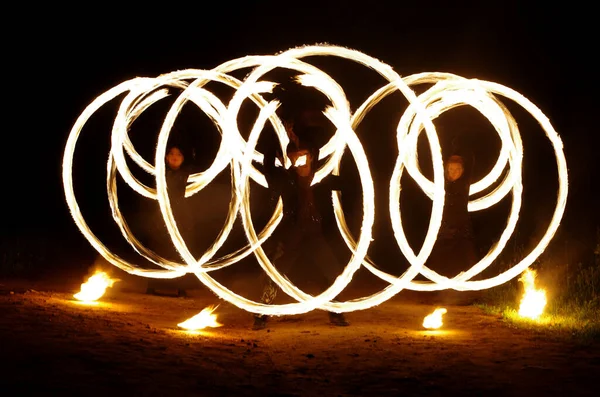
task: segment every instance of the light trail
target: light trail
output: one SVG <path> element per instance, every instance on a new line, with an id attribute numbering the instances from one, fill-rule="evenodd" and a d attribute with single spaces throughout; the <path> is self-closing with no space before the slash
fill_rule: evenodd
<path id="1" fill-rule="evenodd" d="M 423 73 L 402 77 L 390 66 L 359 51 L 338 46 L 316 45 L 294 48 L 276 55 L 242 57 L 222 64 L 211 70 L 186 70 L 169 73 L 153 78 L 136 78 L 122 83 L 100 95 L 86 107 L 74 124 L 66 144 L 63 160 L 63 182 L 66 200 L 76 225 L 94 248 L 112 264 L 131 274 L 157 278 L 175 278 L 191 272 L 219 297 L 247 311 L 270 315 L 299 314 L 315 309 L 343 312 L 366 309 L 386 301 L 404 288 L 425 291 L 453 288 L 459 290 L 479 290 L 499 285 L 519 275 L 533 263 L 545 249 L 558 228 L 566 205 L 568 181 L 566 162 L 560 138 L 545 115 L 525 97 L 510 88 L 491 82 L 465 78 L 447 73 Z M 295 72 L 300 85 L 316 89 L 332 103 L 324 113 L 337 131 L 319 151 L 319 158 L 325 160 L 313 179 L 313 186 L 330 174 L 339 174 L 341 158 L 348 148 L 356 164 L 361 181 L 363 218 L 358 239 L 351 235 L 345 220 L 339 193 L 332 193 L 332 203 L 339 230 L 353 254 L 345 268 L 330 287 L 317 296 L 311 296 L 298 288 L 276 269 L 261 246 L 273 233 L 282 217 L 282 204 L 280 200 L 269 222 L 259 234 L 253 227 L 250 210 L 250 184 L 254 182 L 267 188 L 267 180 L 252 163 L 262 163 L 264 156 L 255 148 L 267 121 L 271 123 L 284 150 L 290 141 L 276 112 L 279 102 L 264 100 L 263 95 L 272 91 L 276 83 L 262 80 L 267 73 L 278 68 L 290 69 Z M 500 137 L 502 148 L 495 164 L 487 175 L 470 186 L 470 196 L 495 186 L 489 193 L 469 201 L 468 211 L 483 211 L 511 194 L 512 204 L 505 228 L 498 241 L 478 263 L 453 278 L 444 277 L 424 266 L 434 246 L 441 223 L 445 197 L 443 163 L 440 144 L 433 121 L 443 113 L 458 106 L 472 106 L 488 119 Z M 178 229 L 167 194 L 164 159 L 171 130 L 182 108 L 189 100 L 211 119 L 222 138 L 215 160 L 207 170 L 190 176 L 185 194 L 188 198 L 205 188 L 228 165 L 231 170 L 231 199 L 224 225 L 214 242 L 199 258 L 195 258 L 186 245 Z M 517 123 L 498 96 L 519 104 L 537 120 L 551 142 L 555 152 L 559 183 L 556 207 L 547 230 L 531 253 L 511 268 L 496 276 L 484 280 L 470 281 L 494 262 L 515 230 L 521 206 L 523 149 Z M 83 218 L 74 194 L 72 173 L 73 159 L 78 137 L 91 116 L 107 103 L 124 94 L 111 131 L 111 146 L 107 166 L 107 191 L 113 217 L 124 237 L 140 255 L 160 266 L 162 270 L 151 270 L 132 264 L 112 253 L 92 232 Z M 367 257 L 375 214 L 375 192 L 367 158 L 356 131 L 366 114 L 384 98 L 399 90 L 409 102 L 397 126 L 398 155 L 389 188 L 389 211 L 395 238 L 410 267 L 399 277 L 384 272 Z M 182 262 L 169 261 L 142 245 L 130 230 L 119 209 L 116 188 L 117 173 L 137 193 L 158 202 L 163 219 Z M 266 305 L 236 294 L 215 280 L 209 273 L 233 264 L 253 253 L 261 267 L 280 288 L 298 302 L 279 305 Z M 302 60 L 310 56 L 333 56 L 359 63 L 380 74 L 388 83 L 376 91 L 353 112 L 342 88 L 325 72 Z M 405 170 L 432 201 L 431 217 L 424 242 L 416 253 L 406 240 L 399 205 L 401 188 L 400 181 Z M 127 132 L 140 114 L 169 95 L 169 88 L 181 91 L 166 115 L 159 133 L 154 166 L 138 155 Z M 391 285 L 371 295 L 343 302 L 332 301 L 348 284 L 361 265 Z M 236 251 L 218 258 L 214 257 L 230 234 L 239 213 L 249 243 Z M 417 161 L 417 139 L 425 131 L 432 155 L 433 180 L 429 180 L 422 174 Z M 260 110 L 246 141 L 238 129 L 238 113 L 245 100 L 251 100 Z M 125 151 L 144 171 L 156 177 L 156 189 L 144 185 L 133 176 L 126 163 Z M 203 86 L 210 82 L 222 83 L 236 91 L 226 105 Z M 233 78 L 229 73 L 246 68 L 253 68 L 244 80 Z M 429 83 L 430 88 L 417 96 L 411 87 Z M 413 278 L 422 273 L 430 281 L 416 282 Z M 284 164 L 289 167 L 289 160 L 284 152 Z"/>

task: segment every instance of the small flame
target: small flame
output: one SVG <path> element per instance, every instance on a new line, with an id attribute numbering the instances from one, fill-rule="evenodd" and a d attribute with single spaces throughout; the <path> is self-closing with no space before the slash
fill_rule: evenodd
<path id="1" fill-rule="evenodd" d="M 217 316 L 212 312 L 219 306 L 209 306 L 196 315 L 188 319 L 183 322 L 178 324 L 178 326 L 187 330 L 191 331 L 203 329 L 207 327 L 219 327 L 223 325 L 216 321 Z"/>
<path id="2" fill-rule="evenodd" d="M 536 272 L 533 270 L 527 269 L 519 279 L 523 283 L 525 291 L 520 303 L 519 316 L 535 319 L 539 318 L 543 312 L 547 302 L 545 290 L 535 288 L 535 282 Z"/>
<path id="3" fill-rule="evenodd" d="M 106 272 L 98 271 L 93 275 L 84 283 L 81 286 L 81 291 L 73 295 L 77 299 L 81 301 L 90 302 L 95 301 L 104 295 L 106 288 L 111 287 L 115 282 L 120 280 L 110 278 Z"/>
<path id="4" fill-rule="evenodd" d="M 437 329 L 441 327 L 443 323 L 442 320 L 442 315 L 448 312 L 446 308 L 436 308 L 433 313 L 430 314 L 425 317 L 423 323 L 423 327 L 429 329 Z"/>

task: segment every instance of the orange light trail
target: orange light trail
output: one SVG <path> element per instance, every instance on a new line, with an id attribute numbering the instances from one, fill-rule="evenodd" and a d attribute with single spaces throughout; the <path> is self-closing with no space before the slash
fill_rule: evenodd
<path id="1" fill-rule="evenodd" d="M 479 290 L 494 287 L 512 279 L 526 270 L 545 249 L 556 232 L 565 209 L 568 183 L 567 168 L 561 140 L 548 119 L 532 102 L 512 89 L 493 82 L 465 78 L 447 73 L 423 73 L 402 77 L 390 66 L 359 51 L 339 46 L 317 45 L 293 48 L 277 55 L 247 56 L 226 62 L 211 70 L 190 69 L 168 73 L 154 78 L 139 77 L 124 82 L 100 95 L 85 108 L 73 126 L 65 147 L 62 174 L 66 200 L 76 225 L 93 247 L 112 264 L 129 273 L 154 278 L 175 278 L 191 272 L 219 297 L 247 311 L 271 315 L 298 314 L 317 309 L 339 312 L 367 309 L 386 301 L 403 289 L 428 291 L 452 288 L 458 290 Z M 267 188 L 266 179 L 252 163 L 262 163 L 264 156 L 255 148 L 266 123 L 271 123 L 284 149 L 289 141 L 283 125 L 276 112 L 280 102 L 265 100 L 262 95 L 272 91 L 276 83 L 262 80 L 267 73 L 278 68 L 293 70 L 300 85 L 314 88 L 331 102 L 324 114 L 336 129 L 335 135 L 319 150 L 319 158 L 325 160 L 312 181 L 313 186 L 330 174 L 339 175 L 342 155 L 349 152 L 357 166 L 362 192 L 362 223 L 357 238 L 351 234 L 346 223 L 339 194 L 332 193 L 332 203 L 340 232 L 353 255 L 342 272 L 328 289 L 316 296 L 305 293 L 278 272 L 264 252 L 262 245 L 272 234 L 282 217 L 281 199 L 268 223 L 259 233 L 254 228 L 250 212 L 250 184 L 254 182 Z M 440 228 L 445 196 L 441 147 L 433 121 L 443 113 L 458 106 L 472 106 L 491 122 L 502 143 L 500 154 L 490 173 L 470 186 L 470 195 L 493 189 L 481 197 L 469 200 L 468 211 L 482 211 L 510 195 L 512 202 L 506 226 L 498 241 L 478 263 L 453 278 L 444 277 L 425 266 Z M 210 247 L 198 258 L 194 257 L 184 242 L 173 215 L 166 189 L 164 156 L 172 128 L 183 106 L 190 101 L 197 106 L 211 119 L 222 138 L 215 160 L 207 170 L 190 176 L 186 190 L 186 197 L 192 196 L 208 185 L 226 167 L 230 166 L 232 175 L 230 208 L 221 231 Z M 517 123 L 499 97 L 519 104 L 538 122 L 554 148 L 558 174 L 558 192 L 556 206 L 548 228 L 532 251 L 511 268 L 491 278 L 471 281 L 494 262 L 515 230 L 521 208 L 523 148 Z M 74 153 L 79 135 L 91 116 L 107 103 L 124 94 L 111 133 L 111 147 L 107 164 L 107 190 L 113 218 L 124 237 L 139 254 L 162 268 L 158 271 L 143 268 L 112 253 L 94 234 L 84 220 L 74 194 L 72 171 Z M 411 267 L 399 277 L 383 271 L 367 257 L 375 214 L 375 192 L 368 160 L 356 131 L 367 113 L 385 97 L 399 90 L 410 103 L 399 119 L 397 134 L 398 155 L 389 186 L 389 212 L 396 242 Z M 170 236 L 183 261 L 176 262 L 165 259 L 146 247 L 134 236 L 119 210 L 116 187 L 117 173 L 137 193 L 157 201 Z M 265 305 L 236 294 L 210 276 L 211 271 L 231 265 L 253 254 L 264 271 L 296 303 Z M 342 87 L 326 73 L 302 59 L 314 56 L 332 56 L 359 63 L 376 72 L 389 81 L 353 111 Z M 401 191 L 400 180 L 405 170 L 432 201 L 431 217 L 423 245 L 415 252 L 406 239 L 399 204 Z M 169 95 L 169 88 L 181 91 L 165 117 L 159 133 L 154 164 L 150 164 L 137 153 L 128 135 L 130 126 L 146 109 Z M 333 301 L 362 266 L 389 283 L 387 287 L 371 295 L 343 302 Z M 239 214 L 249 244 L 234 252 L 220 257 L 214 257 L 226 240 Z M 421 131 L 426 134 L 432 156 L 433 180 L 428 180 L 418 168 L 416 144 Z M 246 141 L 238 129 L 238 116 L 242 103 L 251 100 L 260 110 Z M 127 165 L 125 153 L 145 171 L 156 178 L 156 189 L 144 185 L 132 175 Z M 208 82 L 218 82 L 234 89 L 233 98 L 226 104 L 205 88 Z M 252 69 L 242 81 L 233 77 L 229 73 L 246 68 Z M 418 96 L 411 88 L 425 83 L 431 86 Z M 429 281 L 413 281 L 418 274 L 424 275 Z M 290 160 L 284 152 L 284 165 L 289 168 Z"/>

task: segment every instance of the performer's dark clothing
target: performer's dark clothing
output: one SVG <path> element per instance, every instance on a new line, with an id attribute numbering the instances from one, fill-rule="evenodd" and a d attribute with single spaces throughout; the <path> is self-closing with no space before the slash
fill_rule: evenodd
<path id="1" fill-rule="evenodd" d="M 194 168 L 189 165 L 182 165 L 179 169 L 175 170 L 167 167 L 165 176 L 170 204 L 174 218 L 180 233 L 188 246 L 193 245 L 193 218 L 189 207 L 190 203 L 185 199 L 185 192 L 189 175 L 194 172 Z M 169 235 L 158 205 L 156 205 L 156 214 L 152 217 L 154 225 L 150 228 L 151 232 L 150 241 L 151 249 L 155 250 L 159 255 L 175 261 L 182 261 L 181 257 L 174 246 Z M 168 290 L 177 289 L 179 295 L 185 295 L 185 290 L 184 285 L 188 284 L 183 279 L 167 280 L 149 278 L 147 287 L 148 293 L 155 293 L 156 290 Z"/>
<path id="2" fill-rule="evenodd" d="M 462 272 L 469 270 L 477 261 L 477 252 L 474 240 L 472 224 L 468 208 L 470 181 L 470 174 L 468 166 L 465 166 L 465 170 L 461 177 L 454 181 L 446 180 L 445 185 L 446 194 L 441 226 L 433 250 L 427 263 L 428 267 L 444 276 L 452 278 Z M 438 298 L 445 304 L 470 304 L 480 296 L 479 291 L 466 291 L 444 290 L 437 293 Z"/>
<path id="3" fill-rule="evenodd" d="M 266 241 L 264 246 L 266 254 L 276 267 L 278 271 L 286 275 L 302 276 L 305 280 L 309 280 L 308 285 L 317 288 L 317 293 L 321 293 L 332 284 L 342 270 L 328 243 L 323 231 L 323 218 L 319 206 L 320 201 L 331 203 L 331 190 L 340 190 L 339 177 L 330 175 L 314 186 L 309 186 L 317 166 L 315 159 L 318 153 L 312 153 L 313 160 L 312 171 L 308 177 L 300 177 L 293 168 L 275 167 L 274 163 L 275 153 L 266 154 L 264 171 L 274 201 L 281 195 L 283 203 L 283 218 L 272 236 Z M 261 302 L 270 304 L 274 301 L 279 287 L 263 272 L 261 276 L 262 291 Z"/>
<path id="4" fill-rule="evenodd" d="M 436 243 L 429 259 L 429 267 L 441 274 L 448 277 L 453 277 L 461 272 L 469 269 L 476 263 L 477 259 L 472 226 L 470 216 L 468 212 L 469 188 L 469 182 L 465 175 L 453 182 L 446 181 L 445 188 L 446 194 L 441 226 Z"/>
<path id="5" fill-rule="evenodd" d="M 167 190 L 170 202 L 174 212 L 174 213 L 182 213 L 182 216 L 186 210 L 184 203 L 185 199 L 185 192 L 189 176 L 192 172 L 190 166 L 181 166 L 178 170 L 173 170 L 167 167 L 165 177 L 167 186 Z"/>
<path id="6" fill-rule="evenodd" d="M 178 228 L 183 237 L 186 242 L 190 241 L 192 232 L 193 222 L 191 215 L 190 204 L 185 197 L 185 191 L 189 175 L 193 172 L 193 167 L 186 165 L 182 165 L 179 169 L 173 170 L 167 167 L 165 176 L 170 204 Z M 151 218 L 153 223 L 151 241 L 152 249 L 162 256 L 166 255 L 173 260 L 180 260 L 180 256 L 176 253 L 165 226 L 164 221 L 157 202 L 155 202 L 154 213 Z"/>
<path id="7" fill-rule="evenodd" d="M 469 182 L 464 176 L 452 182 L 446 180 L 445 187 L 446 195 L 441 227 L 438 235 L 440 239 L 452 239 L 463 238 L 473 240 L 473 234 L 470 216 L 468 211 L 469 191 Z"/>

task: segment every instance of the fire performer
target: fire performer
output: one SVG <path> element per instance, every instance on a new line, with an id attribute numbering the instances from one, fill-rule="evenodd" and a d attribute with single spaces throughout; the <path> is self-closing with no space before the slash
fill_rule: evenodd
<path id="1" fill-rule="evenodd" d="M 468 210 L 470 179 L 472 164 L 467 164 L 465 157 L 454 153 L 446 159 L 445 166 L 445 188 L 446 194 L 442 222 L 436 243 L 429 259 L 432 268 L 447 277 L 453 277 L 463 271 L 467 270 L 477 262 L 477 256 L 471 219 Z M 439 296 L 444 304 L 470 304 L 478 294 L 477 291 L 462 291 L 448 290 L 440 292 Z"/>
<path id="2" fill-rule="evenodd" d="M 176 222 L 184 240 L 189 241 L 193 238 L 193 218 L 189 210 L 189 206 L 185 198 L 185 192 L 189 175 L 194 172 L 195 166 L 190 162 L 186 162 L 182 149 L 176 144 L 171 144 L 167 149 L 165 160 L 167 166 L 165 176 L 167 184 L 167 191 Z M 179 256 L 175 251 L 172 243 L 168 235 L 160 214 L 157 214 L 157 218 L 155 224 L 160 226 L 151 228 L 152 234 L 151 238 L 154 246 L 158 249 L 160 254 L 168 253 L 172 256 Z M 162 289 L 177 289 L 177 296 L 184 297 L 186 293 L 181 280 L 177 280 L 174 284 L 172 280 L 148 279 L 146 294 L 156 294 L 156 291 Z"/>
<path id="3" fill-rule="evenodd" d="M 307 110 L 298 113 L 298 117 L 285 122 L 290 141 L 286 151 L 292 165 L 289 169 L 285 169 L 281 149 L 267 150 L 264 162 L 264 173 L 274 200 L 281 196 L 283 203 L 283 218 L 274 234 L 265 243 L 265 252 L 281 273 L 300 272 L 310 278 L 321 292 L 332 285 L 341 268 L 334 253 L 329 245 L 323 229 L 323 219 L 316 197 L 322 193 L 331 195 L 331 190 L 340 190 L 340 178 L 331 174 L 315 186 L 311 186 L 318 164 L 319 147 L 315 143 L 315 137 L 321 132 L 319 126 L 312 122 L 311 111 Z M 262 291 L 260 299 L 262 303 L 272 304 L 277 296 L 278 288 L 266 274 L 262 273 L 261 278 Z M 330 323 L 337 326 L 345 326 L 349 325 L 342 313 L 329 312 Z M 254 322 L 253 330 L 265 329 L 268 316 L 256 314 Z"/>

